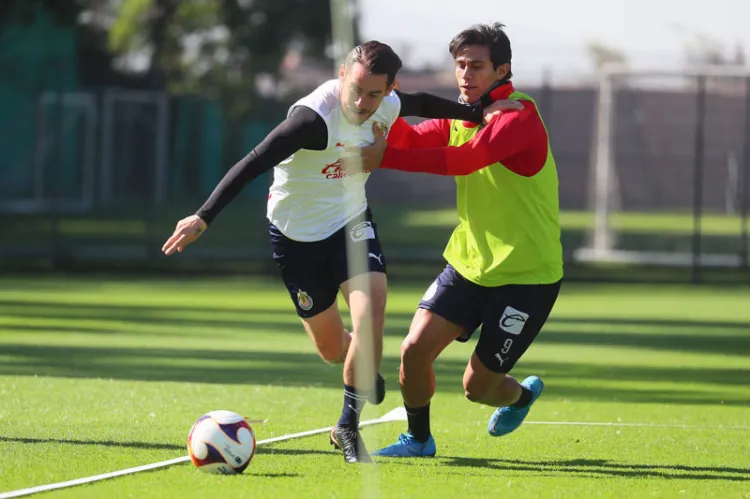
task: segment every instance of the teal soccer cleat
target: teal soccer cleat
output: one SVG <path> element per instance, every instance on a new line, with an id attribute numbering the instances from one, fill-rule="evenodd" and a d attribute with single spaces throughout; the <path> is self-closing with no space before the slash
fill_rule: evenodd
<path id="1" fill-rule="evenodd" d="M 541 379 L 536 376 L 529 376 L 520 384 L 532 392 L 532 397 L 531 401 L 526 407 L 518 408 L 507 406 L 501 407 L 497 409 L 489 420 L 488 431 L 491 436 L 504 436 L 516 430 L 522 423 L 529 412 L 531 406 L 539 397 L 543 391 L 544 385 Z"/>
<path id="2" fill-rule="evenodd" d="M 419 442 L 409 433 L 400 435 L 397 443 L 376 451 L 372 453 L 372 456 L 393 457 L 431 457 L 436 455 L 436 447 L 435 442 L 432 436 L 425 442 Z"/>

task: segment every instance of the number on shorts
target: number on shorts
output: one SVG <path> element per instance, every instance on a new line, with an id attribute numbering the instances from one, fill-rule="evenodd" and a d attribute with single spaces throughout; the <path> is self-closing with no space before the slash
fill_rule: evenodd
<path id="1" fill-rule="evenodd" d="M 513 344 L 513 339 L 509 338 L 505 340 L 502 350 L 501 348 L 501 353 L 503 354 L 507 354 Z"/>

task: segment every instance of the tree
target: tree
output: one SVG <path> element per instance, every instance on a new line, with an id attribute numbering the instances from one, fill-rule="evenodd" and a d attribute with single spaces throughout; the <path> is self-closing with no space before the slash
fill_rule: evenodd
<path id="1" fill-rule="evenodd" d="M 720 40 L 697 32 L 685 47 L 685 58 L 688 65 L 699 69 L 711 66 L 745 66 L 745 57 L 742 45 L 738 43 L 734 54 L 730 54 L 726 46 Z M 745 81 L 743 77 L 723 77 L 716 76 L 705 79 L 709 89 L 730 92 L 743 92 L 745 87 Z"/>
<path id="2" fill-rule="evenodd" d="M 166 88 L 175 93 L 191 93 L 219 100 L 228 117 L 236 120 L 247 116 L 262 108 L 257 83 L 260 76 L 278 86 L 280 79 L 280 65 L 291 49 L 304 56 L 330 62 L 325 49 L 330 45 L 331 21 L 330 0 L 122 0 L 110 31 L 110 48 L 121 57 L 121 61 L 148 60 L 148 68 L 155 86 Z"/>
<path id="3" fill-rule="evenodd" d="M 589 41 L 587 45 L 587 51 L 596 71 L 599 72 L 606 64 L 627 64 L 627 58 L 622 51 L 599 41 Z"/>
<path id="4" fill-rule="evenodd" d="M 721 42 L 709 36 L 701 34 L 697 34 L 685 45 L 685 56 L 687 63 L 691 66 L 724 65 L 729 63 L 729 58 L 725 53 L 725 48 Z"/>
<path id="5" fill-rule="evenodd" d="M 733 56 L 732 64 L 739 66 L 745 66 L 747 61 L 743 45 L 739 41 L 735 48 L 734 58 Z"/>
<path id="6" fill-rule="evenodd" d="M 4 25 L 19 23 L 26 24 L 33 22 L 38 11 L 43 10 L 49 12 L 58 24 L 70 26 L 75 25 L 82 8 L 83 0 L 3 0 L 0 4 L 0 28 Z"/>

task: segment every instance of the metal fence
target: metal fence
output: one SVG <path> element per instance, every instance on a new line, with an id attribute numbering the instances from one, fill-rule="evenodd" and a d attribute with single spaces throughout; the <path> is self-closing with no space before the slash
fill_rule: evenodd
<path id="1" fill-rule="evenodd" d="M 0 208 L 9 222 L 0 246 L 3 268 L 113 268 L 233 270 L 271 267 L 264 218 L 268 176 L 257 180 L 214 223 L 204 239 L 177 258 L 166 259 L 158 250 L 178 219 L 195 211 L 228 168 L 256 144 L 283 116 L 270 116 L 263 122 L 229 125 L 216 103 L 193 97 L 175 97 L 159 92 L 106 88 L 58 92 L 43 89 L 25 97 L 26 106 L 15 115 L 24 132 L 12 140 L 0 141 Z M 695 278 L 694 269 L 676 267 L 669 256 L 693 251 L 730 252 L 746 255 L 748 139 L 746 79 L 729 91 L 705 86 L 704 113 L 697 109 L 701 87 L 653 87 L 633 77 L 617 94 L 608 118 L 614 125 L 608 140 L 615 158 L 610 165 L 614 181 L 607 184 L 608 227 L 614 242 L 609 249 L 632 249 L 663 254 L 661 260 L 581 259 L 596 237 L 596 166 L 601 125 L 598 87 L 563 88 L 518 86 L 536 98 L 544 115 L 559 168 L 563 239 L 570 274 L 588 278 L 651 279 L 659 275 L 652 267 L 675 267 L 669 277 L 687 281 Z M 376 172 L 367 190 L 391 261 L 402 264 L 407 273 L 417 262 L 438 265 L 444 245 L 455 223 L 453 179 L 396 172 Z M 721 279 L 746 280 L 749 273 L 736 267 L 718 271 Z M 409 74 L 402 76 L 402 88 L 452 95 L 453 88 L 409 88 Z M 703 244 L 691 246 L 696 226 Z M 700 268 L 713 266 L 711 260 L 696 259 Z M 647 267 L 642 273 L 633 273 L 632 266 Z M 695 175 L 696 161 L 700 161 L 700 175 Z"/>
<path id="2" fill-rule="evenodd" d="M 719 67 L 677 72 L 647 72 L 613 68 L 604 74 L 600 88 L 594 159 L 590 183 L 593 187 L 593 205 L 595 217 L 590 246 L 577 252 L 582 260 L 688 267 L 695 282 L 700 281 L 703 269 L 710 266 L 748 270 L 748 173 L 750 166 L 750 70 L 743 68 Z"/>

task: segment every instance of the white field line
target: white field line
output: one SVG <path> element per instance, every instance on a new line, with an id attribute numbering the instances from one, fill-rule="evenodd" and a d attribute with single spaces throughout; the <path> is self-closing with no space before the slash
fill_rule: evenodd
<path id="1" fill-rule="evenodd" d="M 183 456 L 178 458 L 102 474 L 61 482 L 0 493 L 0 499 L 9 499 L 86 484 L 140 472 L 163 468 L 190 461 L 189 456 Z M 330 432 L 333 426 L 284 435 L 258 441 L 256 445 L 263 445 Z M 394 421 L 402 421 L 407 419 L 404 407 L 393 410 L 379 418 L 364 421 L 360 422 L 361 427 L 374 425 Z"/>
<path id="2" fill-rule="evenodd" d="M 722 425 L 716 425 L 712 426 L 708 425 L 690 425 L 668 424 L 636 423 L 612 422 L 579 422 L 547 421 L 525 421 L 523 425 L 539 425 L 562 426 L 578 426 L 623 427 L 658 428 L 698 429 L 707 430 L 750 430 L 750 426 Z"/>
<path id="3" fill-rule="evenodd" d="M 162 468 L 190 461 L 189 456 L 183 456 L 178 458 L 108 473 L 62 482 L 2 493 L 0 493 L 0 499 L 8 499 L 85 484 L 140 472 Z M 669 428 L 709 430 L 750 430 L 750 426 L 732 425 L 690 425 L 639 423 L 607 422 L 532 421 L 525 421 L 523 425 L 572 426 L 609 427 Z M 277 442 L 306 437 L 331 431 L 333 426 L 280 436 L 258 441 L 256 445 L 264 445 Z M 406 420 L 405 410 L 401 407 L 391 411 L 382 417 L 361 422 L 360 427 L 369 426 L 394 421 L 401 421 Z"/>

